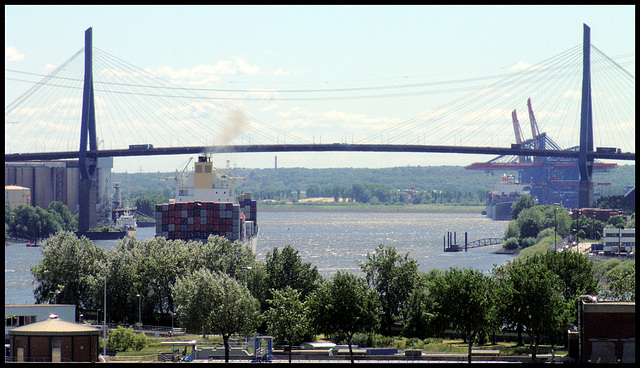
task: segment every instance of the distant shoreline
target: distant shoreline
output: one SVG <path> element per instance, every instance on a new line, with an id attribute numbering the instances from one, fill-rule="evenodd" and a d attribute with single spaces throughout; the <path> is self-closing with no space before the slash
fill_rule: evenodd
<path id="1" fill-rule="evenodd" d="M 357 204 L 320 204 L 316 203 L 312 204 L 267 204 L 259 202 L 258 207 L 260 212 L 303 212 L 314 211 L 337 212 L 374 212 L 397 213 L 473 213 L 480 215 L 485 208 L 484 206 L 449 206 L 427 205 L 379 205 Z"/>

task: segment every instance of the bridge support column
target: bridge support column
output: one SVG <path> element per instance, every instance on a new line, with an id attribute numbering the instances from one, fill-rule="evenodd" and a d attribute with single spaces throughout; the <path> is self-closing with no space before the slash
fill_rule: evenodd
<path id="1" fill-rule="evenodd" d="M 92 68 L 92 28 L 88 28 L 85 32 L 85 65 L 83 97 L 82 115 L 80 137 L 79 160 L 79 168 L 81 176 L 79 187 L 79 231 L 87 231 L 88 229 L 97 225 L 97 182 L 96 178 L 97 164 L 97 158 L 92 154 L 88 154 L 87 149 L 87 145 L 89 145 L 89 149 L 94 152 L 98 150 L 95 124 L 95 109 L 93 89 Z"/>
<path id="2" fill-rule="evenodd" d="M 79 186 L 79 212 L 78 225 L 79 231 L 88 231 L 89 229 L 97 226 L 97 196 L 98 188 L 96 179 L 89 179 L 85 180 L 81 180 Z"/>
<path id="3" fill-rule="evenodd" d="M 587 152 L 593 152 L 593 133 L 592 110 L 591 87 L 590 76 L 590 28 L 584 23 L 583 48 L 583 76 L 582 93 L 581 112 L 580 135 L 579 158 L 578 162 L 580 178 L 579 182 L 578 205 L 579 208 L 589 208 L 593 206 L 593 190 L 592 173 L 594 161 L 593 158 L 587 159 Z"/>

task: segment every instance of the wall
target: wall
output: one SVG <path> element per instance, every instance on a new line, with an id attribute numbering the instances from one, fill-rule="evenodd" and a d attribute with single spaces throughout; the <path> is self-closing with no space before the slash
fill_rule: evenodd
<path id="1" fill-rule="evenodd" d="M 76 306 L 69 304 L 35 304 L 29 305 L 5 304 L 5 316 L 36 316 L 36 320 L 31 322 L 39 322 L 48 319 L 51 314 L 56 314 L 61 319 L 72 322 L 76 322 Z M 5 335 L 6 337 L 10 328 L 19 327 L 17 326 L 5 326 Z"/>
<path id="2" fill-rule="evenodd" d="M 582 324 L 583 332 L 582 340 L 583 344 L 583 362 L 590 360 L 594 363 L 599 359 L 603 363 L 610 362 L 614 359 L 621 361 L 626 358 L 623 354 L 625 342 L 629 342 L 631 338 L 635 338 L 635 302 L 599 302 L 597 303 L 584 303 L 583 308 L 583 320 Z"/>

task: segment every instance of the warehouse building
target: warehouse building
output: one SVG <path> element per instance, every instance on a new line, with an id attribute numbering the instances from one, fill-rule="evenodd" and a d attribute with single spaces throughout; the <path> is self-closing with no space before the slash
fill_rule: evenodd
<path id="1" fill-rule="evenodd" d="M 30 205 L 40 207 L 44 209 L 48 208 L 49 204 L 54 201 L 59 201 L 66 205 L 73 214 L 79 214 L 79 191 L 81 177 L 77 161 L 50 161 L 16 162 L 5 163 L 5 186 L 17 186 L 30 189 Z M 96 188 L 96 201 L 97 221 L 110 221 L 112 205 L 111 201 L 113 184 L 111 174 L 113 166 L 113 158 L 98 158 Z"/>

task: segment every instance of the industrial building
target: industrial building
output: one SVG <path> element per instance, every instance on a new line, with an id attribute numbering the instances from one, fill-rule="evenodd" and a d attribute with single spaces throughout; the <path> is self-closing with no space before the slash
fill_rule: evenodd
<path id="1" fill-rule="evenodd" d="M 31 192 L 30 188 L 19 186 L 13 185 L 5 186 L 5 204 L 9 204 L 12 208 L 21 204 L 27 205 L 31 205 Z"/>
<path id="2" fill-rule="evenodd" d="M 474 163 L 464 168 L 470 170 L 483 170 L 487 172 L 493 172 L 518 171 L 518 179 L 514 181 L 514 185 L 526 185 L 537 205 L 547 205 L 558 204 L 565 208 L 578 208 L 579 186 L 580 175 L 577 158 L 563 157 L 540 157 L 521 155 L 503 155 L 486 162 Z M 523 149 L 536 149 L 561 150 L 563 149 L 544 132 L 540 132 L 529 99 L 527 103 L 532 135 L 531 139 L 525 139 L 517 117 L 516 110 L 512 111 L 512 121 L 514 129 L 516 143 L 512 144 L 512 148 Z M 595 161 L 593 167 L 593 172 L 605 172 L 616 168 L 618 164 Z M 497 193 L 489 192 L 487 196 L 487 207 L 494 206 L 501 200 L 496 200 Z M 569 151 L 579 151 L 579 146 L 565 149 Z M 508 206 L 515 201 L 516 196 L 508 199 Z M 597 150 L 612 149 L 607 147 L 598 147 Z M 597 184 L 610 184 L 608 183 L 593 183 Z"/>
<path id="3" fill-rule="evenodd" d="M 72 161 L 51 161 L 29 162 L 17 162 L 5 163 L 5 202 L 7 197 L 7 187 L 17 186 L 29 189 L 29 195 L 30 205 L 46 209 L 52 201 L 59 201 L 66 205 L 73 214 L 79 214 L 79 189 L 81 177 L 77 160 Z M 110 221 L 112 204 L 111 200 L 113 186 L 111 172 L 113 165 L 113 158 L 99 158 L 97 166 L 96 194 L 97 202 L 97 221 L 104 222 Z M 97 225 L 92 223 L 91 228 Z"/>
<path id="4" fill-rule="evenodd" d="M 604 254 L 617 254 L 621 253 L 630 254 L 635 254 L 635 228 L 620 229 L 618 228 L 605 228 L 603 231 L 603 249 Z"/>

